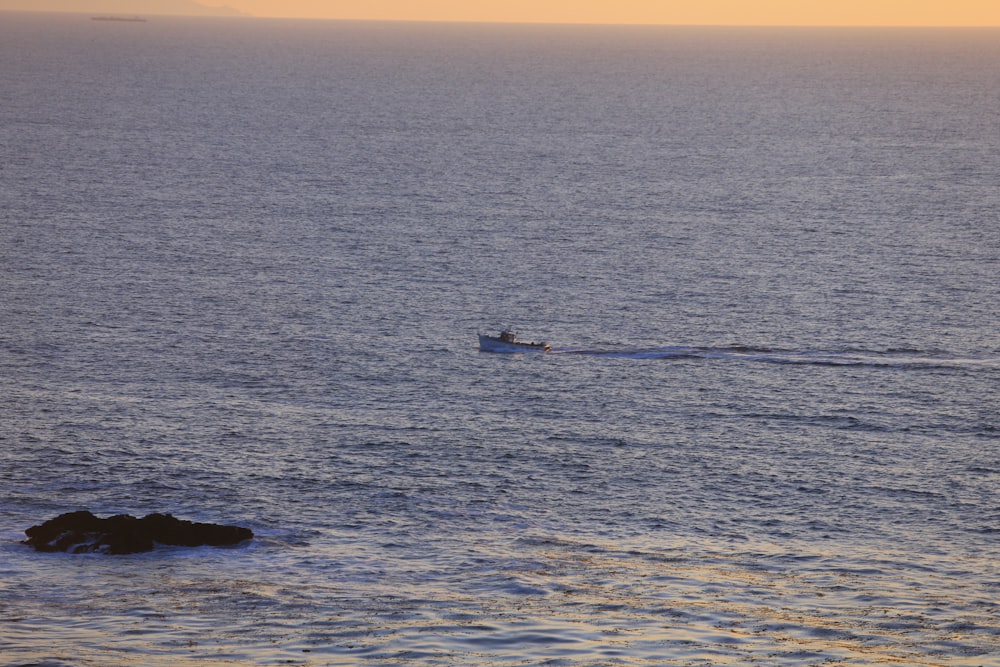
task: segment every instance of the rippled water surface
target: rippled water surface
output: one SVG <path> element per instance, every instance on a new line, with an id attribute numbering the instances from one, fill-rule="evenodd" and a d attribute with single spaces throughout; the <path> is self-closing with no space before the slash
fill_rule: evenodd
<path id="1" fill-rule="evenodd" d="M 0 665 L 92 666 L 171 665 L 996 665 L 1000 651 L 1000 296 L 1000 35 L 995 31 L 894 31 L 460 26 L 156 18 L 145 23 L 93 22 L 86 17 L 3 14 L 0 31 Z M 236 548 L 160 549 L 135 556 L 36 554 L 21 543 L 25 527 L 82 507 L 98 514 L 168 512 L 182 518 L 250 526 L 257 538 Z M 480 354 L 474 334 L 509 325 L 553 345 L 550 354 Z"/>

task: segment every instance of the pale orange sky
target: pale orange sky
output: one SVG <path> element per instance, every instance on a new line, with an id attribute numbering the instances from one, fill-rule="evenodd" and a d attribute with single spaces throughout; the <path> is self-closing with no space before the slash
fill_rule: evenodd
<path id="1" fill-rule="evenodd" d="M 1000 25 L 1000 0 L 588 0 L 409 0 L 225 0 L 227 4 L 255 15 L 304 17 L 537 22 L 674 24 L 813 25 Z"/>
<path id="2" fill-rule="evenodd" d="M 1000 0 L 489 0 L 55 0 L 0 0 L 0 9 L 48 11 L 108 12 L 142 14 L 204 13 L 204 6 L 226 6 L 248 15 L 267 17 L 441 21 L 676 24 L 713 25 L 861 25 L 884 26 L 1000 26 Z"/>

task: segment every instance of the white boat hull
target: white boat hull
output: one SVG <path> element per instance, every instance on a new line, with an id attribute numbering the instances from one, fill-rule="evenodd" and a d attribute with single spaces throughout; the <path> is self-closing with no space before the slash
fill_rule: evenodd
<path id="1" fill-rule="evenodd" d="M 528 343 L 504 341 L 497 337 L 487 335 L 479 334 L 479 345 L 481 351 L 507 353 L 530 352 L 545 352 L 549 351 L 549 346 L 545 343 Z"/>

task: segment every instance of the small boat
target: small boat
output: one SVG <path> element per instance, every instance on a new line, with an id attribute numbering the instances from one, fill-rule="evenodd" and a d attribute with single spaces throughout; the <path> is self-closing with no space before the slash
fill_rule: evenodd
<path id="1" fill-rule="evenodd" d="M 525 352 L 547 352 L 551 349 L 547 343 L 541 342 L 537 343 L 533 342 L 528 343 L 517 340 L 517 334 L 508 328 L 501 331 L 499 336 L 492 336 L 483 334 L 479 334 L 479 341 L 480 351 L 508 353 Z"/>

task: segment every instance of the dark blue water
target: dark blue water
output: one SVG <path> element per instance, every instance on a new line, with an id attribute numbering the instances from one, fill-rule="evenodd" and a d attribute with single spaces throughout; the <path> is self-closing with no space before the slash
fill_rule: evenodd
<path id="1" fill-rule="evenodd" d="M 0 665 L 229 665 L 233 664 L 610 665 L 995 665 L 1000 649 L 1000 295 L 1000 35 L 994 30 L 786 30 L 425 25 L 157 18 L 146 23 L 93 22 L 87 16 L 0 15 Z M 99 514 L 170 512 L 182 518 L 248 525 L 258 538 L 236 549 L 170 550 L 120 558 L 35 554 L 19 542 L 28 526 L 81 507 Z M 554 347 L 549 355 L 480 354 L 475 334 L 508 325 Z"/>

